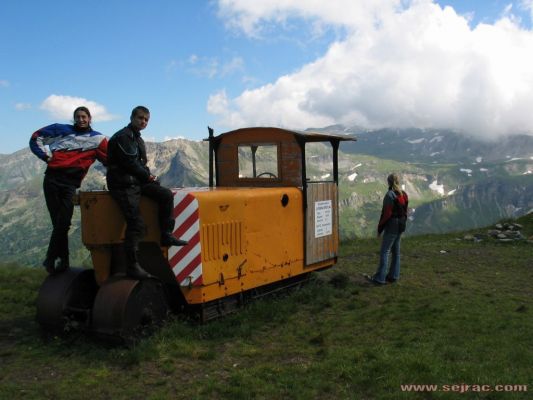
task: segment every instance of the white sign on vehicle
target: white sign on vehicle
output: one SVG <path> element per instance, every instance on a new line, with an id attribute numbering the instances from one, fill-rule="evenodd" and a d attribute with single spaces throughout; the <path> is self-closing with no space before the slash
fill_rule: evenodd
<path id="1" fill-rule="evenodd" d="M 331 199 L 326 201 L 321 201 L 315 202 L 315 238 L 327 236 L 332 234 L 332 203 Z"/>

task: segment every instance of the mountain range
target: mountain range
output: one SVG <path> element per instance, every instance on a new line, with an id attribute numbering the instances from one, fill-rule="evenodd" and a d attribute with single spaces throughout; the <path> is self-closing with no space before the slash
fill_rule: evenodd
<path id="1" fill-rule="evenodd" d="M 409 129 L 388 129 L 369 131 L 335 125 L 312 131 L 354 135 L 358 138 L 356 142 L 342 142 L 339 154 L 339 191 L 341 239 L 345 240 L 374 235 L 383 197 L 386 190 L 386 176 L 392 172 L 400 173 L 404 187 L 410 198 L 410 220 L 406 234 L 436 233 L 467 229 L 488 225 L 503 218 L 514 218 L 533 211 L 533 137 L 525 135 L 510 136 L 491 142 L 468 138 L 454 131 Z M 14 261 L 22 264 L 37 265 L 44 256 L 50 232 L 50 223 L 42 192 L 42 181 L 45 165 L 26 148 L 12 154 L 0 156 L 0 254 L 4 261 Z M 206 186 L 208 179 L 208 148 L 206 142 L 176 139 L 159 143 L 147 143 L 149 166 L 160 177 L 162 184 L 169 187 Z M 309 161 L 308 176 L 312 179 L 328 179 L 331 175 L 331 151 L 326 144 L 309 144 L 306 153 Z M 74 262 L 87 262 L 88 254 L 80 242 L 79 210 L 76 209 L 70 234 L 71 256 Z M 105 188 L 104 167 L 97 163 L 90 170 L 82 186 L 82 190 Z"/>

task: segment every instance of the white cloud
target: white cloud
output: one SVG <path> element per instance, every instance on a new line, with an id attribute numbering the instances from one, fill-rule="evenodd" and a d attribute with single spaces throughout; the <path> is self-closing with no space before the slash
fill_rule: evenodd
<path id="1" fill-rule="evenodd" d="M 531 20 L 533 20 L 533 0 L 522 0 L 520 3 L 520 7 L 525 10 L 529 11 Z"/>
<path id="2" fill-rule="evenodd" d="M 33 106 L 29 103 L 16 103 L 15 105 L 15 109 L 18 111 L 22 111 L 33 108 L 31 107 Z"/>
<path id="3" fill-rule="evenodd" d="M 225 90 L 219 92 L 210 96 L 208 100 L 207 107 L 207 112 L 214 114 L 220 114 L 224 113 L 227 109 L 229 105 L 229 101 L 227 96 Z"/>
<path id="4" fill-rule="evenodd" d="M 48 112 L 52 117 L 67 120 L 71 120 L 73 116 L 73 111 L 80 106 L 85 106 L 90 110 L 93 122 L 114 120 L 117 116 L 109 113 L 104 106 L 93 101 L 84 98 L 52 94 L 43 101 L 40 108 Z"/>
<path id="5" fill-rule="evenodd" d="M 186 62 L 181 63 L 182 66 L 186 68 L 187 71 L 199 77 L 206 77 L 210 79 L 216 77 L 219 71 L 219 62 L 217 58 L 213 57 L 200 57 L 193 54 L 188 58 Z"/>
<path id="6" fill-rule="evenodd" d="M 179 64 L 187 67 L 188 71 L 200 77 L 206 77 L 210 79 L 218 77 L 222 78 L 238 72 L 242 72 L 244 69 L 244 61 L 242 57 L 236 56 L 233 57 L 229 60 L 221 62 L 218 57 L 201 57 L 195 54 L 192 54 L 185 63 L 178 63 L 173 61 L 170 68 L 166 69 L 174 69 Z"/>
<path id="7" fill-rule="evenodd" d="M 243 71 L 244 67 L 244 60 L 240 57 L 233 57 L 231 60 L 224 64 L 222 66 L 220 70 L 220 75 L 223 77 L 232 74 L 236 72 Z"/>
<path id="8" fill-rule="evenodd" d="M 246 125 L 274 125 L 300 129 L 337 123 L 373 128 L 391 127 L 451 128 L 484 138 L 513 133 L 533 133 L 533 90 L 533 31 L 523 28 L 510 9 L 502 10 L 502 17 L 493 24 L 482 23 L 471 28 L 469 18 L 457 14 L 451 7 L 441 7 L 430 0 L 283 0 L 219 0 L 219 13 L 232 28 L 240 30 L 251 37 L 259 37 L 264 29 L 272 25 L 282 25 L 291 19 L 298 18 L 345 29 L 345 37 L 332 43 L 325 54 L 291 74 L 279 77 L 276 81 L 244 92 L 232 99 L 217 93 L 209 98 L 208 111 L 221 117 L 220 123 L 231 128 Z M 533 0 L 522 4 L 533 8 Z"/>
<path id="9" fill-rule="evenodd" d="M 167 141 L 179 139 L 187 139 L 186 137 L 181 135 L 176 135 L 178 136 L 165 136 L 162 141 L 164 142 Z"/>
<path id="10" fill-rule="evenodd" d="M 6 87 L 10 86 L 10 85 L 9 81 L 5 80 L 0 80 L 0 87 Z"/>
<path id="11" fill-rule="evenodd" d="M 239 30 L 252 37 L 261 36 L 263 30 L 268 27 L 268 23 L 284 25 L 290 18 L 302 18 L 311 20 L 315 23 L 311 27 L 315 33 L 323 28 L 323 24 L 332 24 L 349 28 L 356 27 L 371 27 L 379 16 L 384 16 L 393 12 L 401 6 L 402 0 L 332 0 L 328 1 L 318 0 L 256 0 L 252 2 L 248 0 L 219 0 L 219 16 L 225 20 L 227 26 Z"/>

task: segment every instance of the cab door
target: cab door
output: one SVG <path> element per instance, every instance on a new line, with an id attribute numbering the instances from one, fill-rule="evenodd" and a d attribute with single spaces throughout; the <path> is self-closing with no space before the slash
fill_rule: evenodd
<path id="1" fill-rule="evenodd" d="M 336 182 L 318 182 L 316 183 L 308 183 L 306 190 L 307 205 L 306 212 L 306 227 L 305 238 L 306 244 L 305 265 L 308 266 L 324 261 L 336 258 L 338 254 L 338 192 Z"/>

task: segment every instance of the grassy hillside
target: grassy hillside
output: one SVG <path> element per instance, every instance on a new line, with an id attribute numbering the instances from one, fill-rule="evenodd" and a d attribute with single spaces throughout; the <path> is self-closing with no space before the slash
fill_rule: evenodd
<path id="1" fill-rule="evenodd" d="M 317 273 L 308 285 L 287 295 L 259 300 L 231 316 L 201 326 L 180 316 L 172 317 L 159 332 L 130 349 L 106 345 L 85 335 L 72 333 L 64 337 L 46 337 L 34 321 L 34 303 L 44 272 L 40 269 L 3 265 L 0 271 L 0 399 L 364 399 L 447 399 L 451 398 L 510 399 L 530 399 L 533 383 L 531 361 L 533 357 L 533 244 L 526 241 L 508 244 L 485 240 L 477 243 L 458 240 L 456 235 L 431 235 L 405 238 L 402 244 L 402 275 L 400 283 L 376 288 L 361 278 L 362 272 L 373 272 L 377 263 L 379 242 L 374 238 L 343 243 L 338 265 L 329 270 Z M 458 396 L 443 391 L 407 392 L 400 390 L 404 384 L 451 385 L 528 385 L 529 392 L 469 392 Z M 533 213 L 519 221 L 526 236 L 533 235 Z"/>

